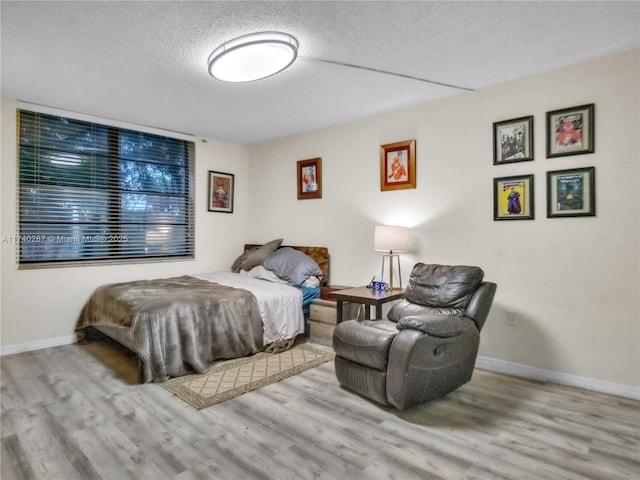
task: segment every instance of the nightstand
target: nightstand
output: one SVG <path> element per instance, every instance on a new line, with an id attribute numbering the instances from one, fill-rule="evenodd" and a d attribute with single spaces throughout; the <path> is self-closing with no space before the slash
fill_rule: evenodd
<path id="1" fill-rule="evenodd" d="M 384 291 L 371 289 L 367 287 L 359 287 L 335 292 L 331 293 L 337 299 L 337 324 L 343 321 L 343 306 L 345 302 L 365 305 L 365 319 L 370 319 L 370 308 L 375 306 L 375 319 L 382 319 L 382 305 L 388 302 L 400 299 L 404 296 L 405 289 L 400 288 Z"/>
<path id="2" fill-rule="evenodd" d="M 327 346 L 332 346 L 333 331 L 337 322 L 337 301 L 334 296 L 337 291 L 354 288 L 350 286 L 331 285 L 322 287 L 321 293 L 321 297 L 313 300 L 310 306 L 309 325 L 310 323 L 310 339 L 312 342 Z M 353 318 L 357 317 L 359 304 L 343 304 L 341 308 L 346 316 Z"/>

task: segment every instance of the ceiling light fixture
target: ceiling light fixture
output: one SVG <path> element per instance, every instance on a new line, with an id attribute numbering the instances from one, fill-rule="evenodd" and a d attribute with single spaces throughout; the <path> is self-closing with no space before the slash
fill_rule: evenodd
<path id="1" fill-rule="evenodd" d="M 280 72 L 292 64 L 297 57 L 298 43 L 295 37 L 285 33 L 275 32 L 259 32 L 238 37 L 225 43 L 213 51 L 209 57 L 208 62 L 210 75 L 219 80 L 227 82 L 249 82 L 265 78 Z"/>

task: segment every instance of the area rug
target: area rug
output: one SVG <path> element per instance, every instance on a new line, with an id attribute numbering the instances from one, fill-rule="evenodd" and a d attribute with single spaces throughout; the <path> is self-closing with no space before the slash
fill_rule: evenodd
<path id="1" fill-rule="evenodd" d="M 335 354 L 315 349 L 306 345 L 298 345 L 286 351 L 274 354 L 262 352 L 252 356 L 226 362 L 212 366 L 205 374 L 195 374 L 172 378 L 161 385 L 196 409 L 202 409 L 250 391 L 263 387 L 322 364 L 333 359 Z"/>

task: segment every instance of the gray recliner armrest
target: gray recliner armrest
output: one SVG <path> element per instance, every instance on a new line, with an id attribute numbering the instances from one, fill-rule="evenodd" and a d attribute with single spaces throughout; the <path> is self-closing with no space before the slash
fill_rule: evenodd
<path id="1" fill-rule="evenodd" d="M 481 330 L 489 313 L 496 292 L 497 286 L 494 282 L 483 282 L 471 298 L 466 310 L 466 315 L 473 319 L 477 326 L 478 330 Z"/>
<path id="2" fill-rule="evenodd" d="M 455 315 L 428 315 L 418 316 L 408 316 L 401 319 L 397 322 L 397 326 L 398 330 L 410 329 L 417 330 L 432 336 L 440 338 L 447 338 L 456 336 L 470 328 L 478 329 L 475 322 L 468 317 Z"/>

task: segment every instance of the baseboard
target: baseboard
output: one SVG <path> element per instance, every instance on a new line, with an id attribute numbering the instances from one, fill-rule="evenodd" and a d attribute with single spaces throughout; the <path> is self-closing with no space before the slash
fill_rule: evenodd
<path id="1" fill-rule="evenodd" d="M 6 347 L 0 347 L 0 356 L 8 355 L 26 352 L 55 347 L 77 343 L 77 335 L 69 335 L 71 336 L 60 337 L 25 343 L 25 344 L 5 346 Z"/>
<path id="2" fill-rule="evenodd" d="M 513 376 L 525 378 L 537 381 L 553 383 L 562 385 L 590 390 L 598 392 L 633 399 L 640 400 L 640 388 L 631 386 L 563 373 L 562 372 L 552 371 L 492 358 L 479 356 L 476 362 L 476 367 L 482 369 Z"/>

